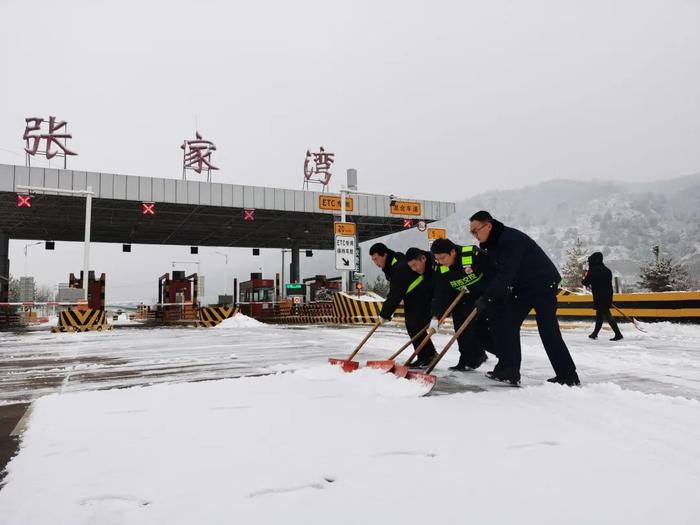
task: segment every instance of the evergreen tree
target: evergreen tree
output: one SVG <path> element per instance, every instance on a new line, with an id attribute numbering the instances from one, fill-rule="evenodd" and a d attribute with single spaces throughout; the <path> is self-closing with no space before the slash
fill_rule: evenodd
<path id="1" fill-rule="evenodd" d="M 9 298 L 9 302 L 18 302 L 20 298 L 20 283 L 18 279 L 10 275 L 9 284 L 8 282 L 9 289 L 8 294 Z"/>
<path id="2" fill-rule="evenodd" d="M 567 250 L 566 260 L 562 268 L 562 272 L 564 281 L 563 285 L 568 288 L 578 288 L 582 287 L 582 279 L 587 269 L 587 253 L 580 238 L 578 236 L 573 246 Z"/>
<path id="3" fill-rule="evenodd" d="M 389 282 L 381 274 L 377 276 L 375 281 L 368 289 L 384 298 L 386 298 L 389 291 Z"/>
<path id="4" fill-rule="evenodd" d="M 643 288 L 655 292 L 688 290 L 690 287 L 690 277 L 686 268 L 680 264 L 674 264 L 672 258 L 668 258 L 658 255 L 658 250 L 655 250 L 656 259 L 650 262 L 645 266 L 640 268 L 640 279 L 638 284 Z"/>

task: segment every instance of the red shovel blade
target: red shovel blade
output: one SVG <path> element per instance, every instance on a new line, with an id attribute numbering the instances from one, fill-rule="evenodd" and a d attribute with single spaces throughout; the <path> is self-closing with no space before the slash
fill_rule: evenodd
<path id="1" fill-rule="evenodd" d="M 394 368 L 393 372 L 397 377 L 402 378 L 406 378 L 409 373 L 409 368 L 405 365 L 396 364 Z"/>
<path id="2" fill-rule="evenodd" d="M 329 364 L 339 366 L 346 372 L 353 372 L 359 368 L 359 362 L 355 361 L 348 361 L 344 359 L 332 358 L 328 359 Z"/>
<path id="3" fill-rule="evenodd" d="M 386 372 L 390 372 L 394 367 L 396 363 L 392 360 L 376 360 L 372 361 L 367 361 L 366 364 L 367 367 L 381 370 Z"/>
<path id="4" fill-rule="evenodd" d="M 437 377 L 434 375 L 421 372 L 409 371 L 406 377 L 409 380 L 419 381 L 429 388 L 428 393 L 434 387 L 437 381 Z"/>

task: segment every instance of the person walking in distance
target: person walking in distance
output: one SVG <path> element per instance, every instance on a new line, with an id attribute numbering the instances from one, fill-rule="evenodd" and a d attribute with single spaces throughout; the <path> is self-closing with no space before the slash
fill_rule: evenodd
<path id="1" fill-rule="evenodd" d="M 610 310 L 613 299 L 612 272 L 603 264 L 603 254 L 600 252 L 595 252 L 588 258 L 589 268 L 582 281 L 583 285 L 591 288 L 593 296 L 593 303 L 596 313 L 595 328 L 588 338 L 596 339 L 602 327 L 603 321 L 607 321 L 614 333 L 614 337 L 610 341 L 618 341 L 624 338 L 616 322 L 612 316 Z"/>

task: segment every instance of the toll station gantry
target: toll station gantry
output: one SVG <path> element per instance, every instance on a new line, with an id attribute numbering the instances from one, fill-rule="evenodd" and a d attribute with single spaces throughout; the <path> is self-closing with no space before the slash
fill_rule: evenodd
<path id="1" fill-rule="evenodd" d="M 7 302 L 9 269 L 8 253 L 9 239 L 83 242 L 85 225 L 85 199 L 62 193 L 92 190 L 91 242 L 103 243 L 265 248 L 291 249 L 291 282 L 299 282 L 299 254 L 301 249 L 334 250 L 333 222 L 338 220 L 341 208 L 339 195 L 312 191 L 104 173 L 0 164 L 0 303 Z M 357 193 L 346 196 L 347 219 L 356 224 L 358 243 L 405 230 L 407 221 L 428 223 L 443 219 L 455 212 L 455 203 L 404 198 L 397 190 L 397 197 Z M 21 194 L 24 204 L 19 207 Z"/>

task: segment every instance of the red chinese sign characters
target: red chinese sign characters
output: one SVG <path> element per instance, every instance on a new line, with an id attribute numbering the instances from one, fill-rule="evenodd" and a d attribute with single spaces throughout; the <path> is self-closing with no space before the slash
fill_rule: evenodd
<path id="1" fill-rule="evenodd" d="M 212 153 L 217 150 L 213 142 L 207 140 L 203 140 L 199 132 L 196 132 L 196 140 L 186 140 L 180 147 L 183 151 L 183 180 L 186 179 L 185 173 L 188 168 L 199 174 L 203 171 L 207 171 L 207 181 L 210 181 L 211 171 L 220 169 L 212 164 L 211 157 Z"/>
<path id="2" fill-rule="evenodd" d="M 44 155 L 49 160 L 57 156 L 64 158 L 64 168 L 66 168 L 66 159 L 68 155 L 78 155 L 67 148 L 67 140 L 73 136 L 67 132 L 67 121 L 57 121 L 56 117 L 50 116 L 48 122 L 48 132 L 42 133 L 42 123 L 47 122 L 44 118 L 35 117 L 25 118 L 26 126 L 23 136 L 26 146 L 24 149 L 27 155 L 27 165 L 30 165 L 30 157 L 39 154 Z M 41 140 L 45 140 L 45 150 L 40 150 Z M 59 141 L 63 138 L 63 144 Z"/>
<path id="3" fill-rule="evenodd" d="M 318 183 L 322 185 L 325 192 L 332 175 L 329 170 L 334 161 L 335 153 L 326 153 L 324 148 L 320 147 L 320 152 L 313 153 L 307 150 L 304 166 L 304 188 L 308 189 L 309 183 Z M 318 175 L 318 179 L 313 177 Z"/>

